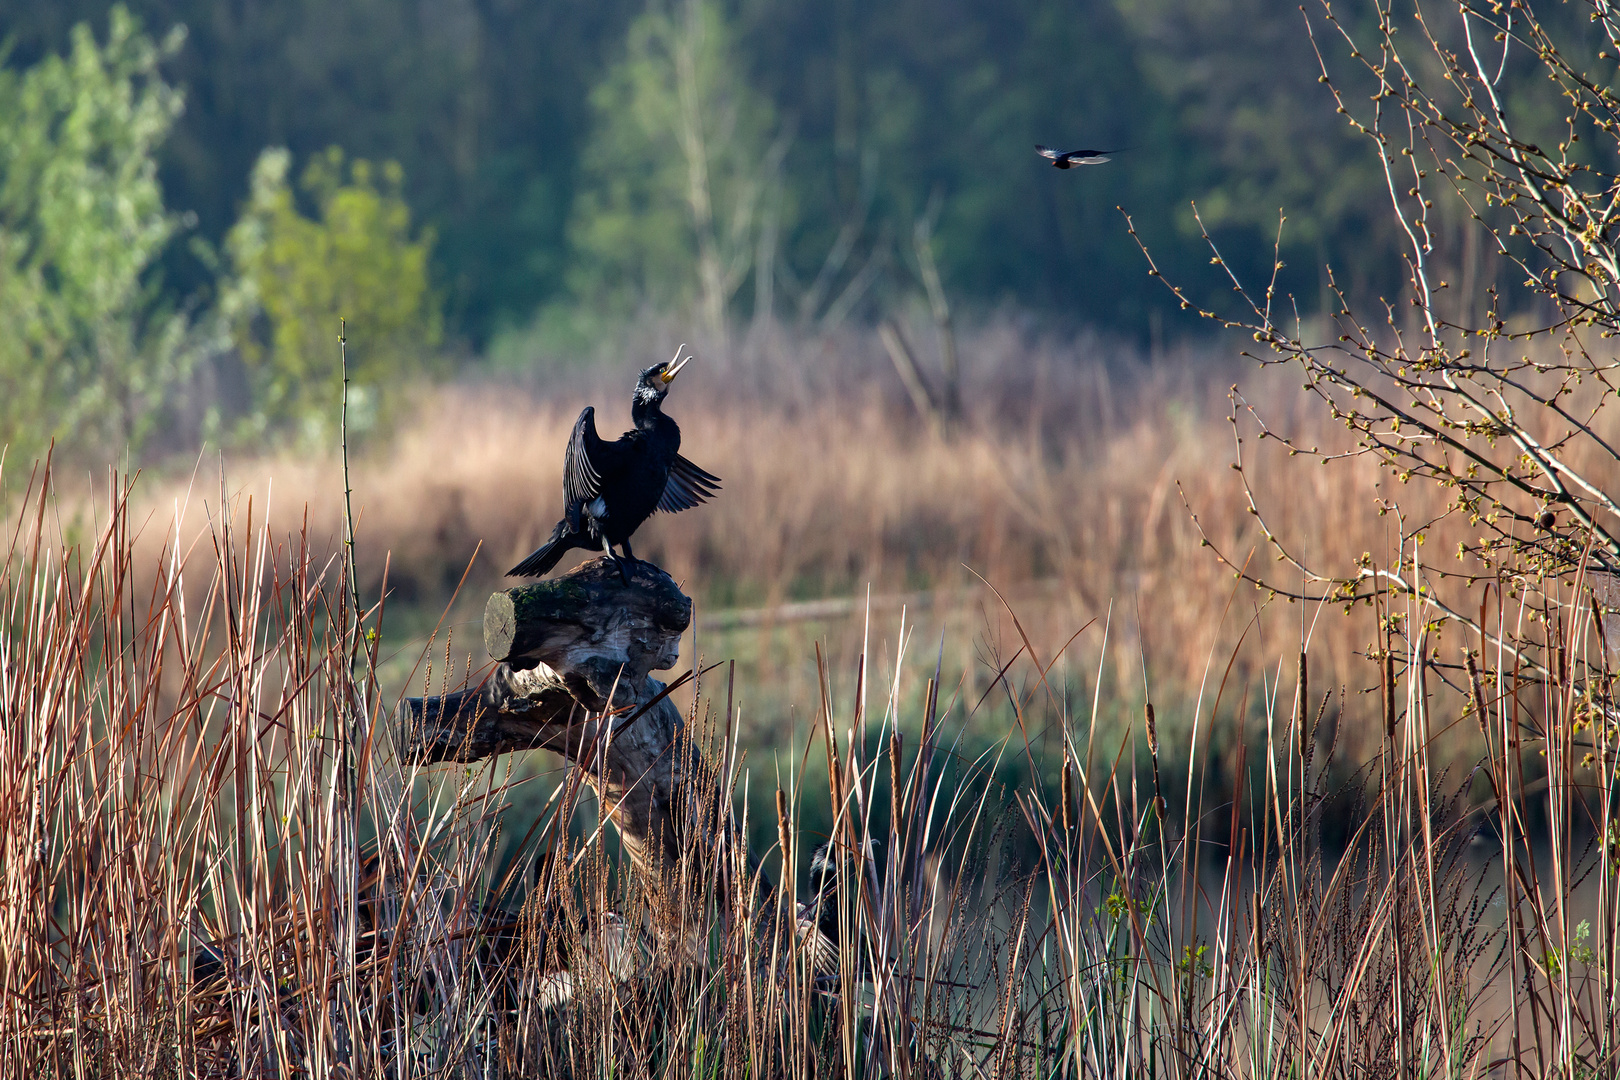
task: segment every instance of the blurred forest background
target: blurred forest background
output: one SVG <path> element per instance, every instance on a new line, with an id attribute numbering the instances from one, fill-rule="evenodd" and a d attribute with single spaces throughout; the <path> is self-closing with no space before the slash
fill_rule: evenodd
<path id="1" fill-rule="evenodd" d="M 1256 0 L 902 0 L 873 7 L 848 0 L 547 0 L 288 0 L 284 2 L 0 0 L 0 33 L 8 44 L 0 87 L 0 373 L 9 385 L 0 423 L 14 455 L 28 456 L 54 435 L 81 451 L 191 450 L 203 438 L 323 437 L 332 394 L 310 381 L 333 365 L 336 316 L 351 320 L 361 386 L 379 394 L 411 371 L 528 371 L 538 359 L 590 361 L 632 315 L 671 314 L 712 350 L 762 320 L 812 333 L 865 324 L 946 296 L 958 322 L 1000 313 L 1059 334 L 1090 327 L 1147 350 L 1197 330 L 1147 271 L 1116 207 L 1127 210 L 1171 277 L 1188 282 L 1208 261 L 1188 204 L 1194 200 L 1234 270 L 1268 273 L 1280 207 L 1287 209 L 1284 286 L 1306 314 L 1321 308 L 1327 263 L 1355 297 L 1399 290 L 1401 277 L 1381 174 L 1333 108 L 1298 9 Z M 1033 155 L 1032 143 L 1119 149 L 1108 165 L 1062 174 Z"/>
<path id="2" fill-rule="evenodd" d="M 1232 383 L 1308 446 L 1340 446 L 1343 427 L 1304 403 L 1294 376 L 1261 377 L 1149 273 L 1138 238 L 1194 305 L 1227 311 L 1236 300 L 1224 271 L 1264 284 L 1281 235 L 1278 296 L 1319 332 L 1336 284 L 1352 307 L 1406 311 L 1400 229 L 1376 152 L 1337 109 L 1300 10 L 1257 0 L 897 0 L 883 5 L 793 0 L 230 0 L 0 2 L 0 433 L 9 498 L 48 445 L 83 478 L 114 461 L 158 469 L 142 496 L 158 508 L 193 497 L 197 464 L 224 450 L 231 497 L 257 493 L 261 518 L 275 485 L 275 535 L 340 536 L 338 324 L 347 319 L 360 564 L 368 590 L 387 582 L 397 628 L 427 634 L 460 586 L 456 624 L 476 624 L 480 598 L 556 521 L 561 445 L 582 403 L 595 401 L 613 431 L 635 370 L 690 342 L 700 355 L 671 398 L 692 458 L 726 479 L 716 505 L 648 525 L 636 546 L 716 611 L 751 609 L 803 633 L 737 637 L 766 677 L 803 662 L 826 624 L 782 605 L 864 594 L 932 603 L 971 668 L 986 602 L 978 575 L 1027 594 L 1025 614 L 1071 630 L 1126 596 L 1141 603 L 1176 684 L 1198 684 L 1230 576 L 1201 544 L 1239 554 L 1265 540 L 1228 465 Z M 1357 461 L 1308 474 L 1271 467 L 1257 447 L 1246 476 L 1287 496 L 1283 524 L 1318 564 L 1347 569 L 1386 543 L 1376 469 Z M 1429 213 L 1431 274 L 1455 283 L 1438 300 L 1466 322 L 1506 265 L 1460 201 L 1440 191 Z M 1553 132 L 1561 113 L 1532 51 L 1505 56 L 1500 86 L 1524 133 Z M 1034 154 L 1033 144 L 1118 149 L 1105 165 L 1060 173 Z M 1367 75 L 1339 37 L 1317 35 L 1339 91 L 1354 97 Z M 1366 641 L 1347 623 L 1323 649 L 1342 676 Z"/>

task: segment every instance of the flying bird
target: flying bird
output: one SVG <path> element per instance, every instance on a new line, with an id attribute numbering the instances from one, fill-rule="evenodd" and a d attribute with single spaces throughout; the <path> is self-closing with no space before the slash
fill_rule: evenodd
<path id="1" fill-rule="evenodd" d="M 1052 161 L 1054 168 L 1069 169 L 1083 165 L 1098 164 L 1111 160 L 1109 155 L 1117 151 L 1088 149 L 1063 152 L 1036 143 L 1035 149 L 1039 155 Z"/>
<path id="2" fill-rule="evenodd" d="M 672 382 L 692 357 L 681 359 L 684 343 L 672 361 L 656 364 L 641 371 L 632 398 L 633 429 L 610 443 L 597 435 L 593 406 L 582 409 L 565 452 L 564 477 L 565 512 L 546 543 L 509 571 L 507 576 L 544 576 L 572 549 L 601 550 L 612 558 L 627 586 L 626 560 L 636 562 L 629 543 L 631 535 L 655 511 L 674 513 L 701 504 L 719 490 L 720 479 L 679 455 L 680 429 L 660 408 Z M 623 560 L 612 551 L 615 546 L 623 548 Z"/>

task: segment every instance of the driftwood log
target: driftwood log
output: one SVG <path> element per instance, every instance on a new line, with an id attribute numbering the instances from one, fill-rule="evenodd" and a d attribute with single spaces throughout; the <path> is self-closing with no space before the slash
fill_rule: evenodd
<path id="1" fill-rule="evenodd" d="M 602 557 L 558 577 L 492 594 L 485 609 L 485 647 L 498 666 L 482 686 L 444 696 L 403 700 L 398 714 L 405 756 L 413 762 L 470 762 L 507 752 L 547 748 L 583 767 L 639 871 L 677 867 L 684 845 L 717 839 L 714 800 L 694 798 L 690 785 L 707 769 L 699 756 L 683 744 L 684 716 L 651 673 L 676 665 L 680 639 L 691 621 L 692 603 L 665 572 L 646 562 L 633 564 L 625 585 L 614 562 Z M 729 836 L 729 821 L 718 828 Z"/>

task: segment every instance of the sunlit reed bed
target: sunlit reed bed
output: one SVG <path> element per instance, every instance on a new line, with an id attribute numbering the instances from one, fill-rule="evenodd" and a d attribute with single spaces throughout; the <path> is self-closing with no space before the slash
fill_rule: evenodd
<path id="1" fill-rule="evenodd" d="M 703 354 L 680 378 L 691 381 L 679 413 L 693 450 L 724 480 L 726 494 L 695 515 L 658 516 L 638 533 L 636 552 L 670 571 L 697 603 L 701 621 L 738 609 L 758 613 L 765 634 L 699 636 L 698 649 L 737 658 L 750 709 L 744 730 L 776 729 L 788 705 L 815 701 L 813 644 L 821 636 L 838 678 L 855 667 L 863 599 L 931 594 L 930 618 L 948 623 L 946 667 L 982 678 L 977 636 L 984 617 L 1001 618 L 978 574 L 1010 595 L 1031 632 L 1062 639 L 1115 603 L 1121 632 L 1142 638 L 1112 651 L 1110 679 L 1139 689 L 1138 657 L 1145 649 L 1164 701 L 1196 687 L 1212 644 L 1224 652 L 1235 643 L 1243 621 L 1220 618 L 1231 575 L 1200 543 L 1206 536 L 1240 564 L 1253 551 L 1260 566 L 1269 530 L 1314 564 L 1344 572 L 1388 543 L 1387 521 L 1375 512 L 1389 485 L 1371 461 L 1342 462 L 1329 469 L 1294 468 L 1276 443 L 1246 441 L 1247 476 L 1267 501 L 1265 526 L 1245 511 L 1228 394 L 1241 370 L 1213 351 L 1189 351 L 1150 365 L 1121 346 L 1089 340 L 1035 339 L 995 322 L 962 334 L 965 414 L 947 441 L 918 420 L 872 335 L 822 339 L 785 336 L 728 361 Z M 560 453 L 581 404 L 596 400 L 603 432 L 624 426 L 622 370 L 612 367 L 599 388 L 584 376 L 553 375 L 522 385 L 464 383 L 434 388 L 392 433 L 352 450 L 359 571 L 368 595 L 378 596 L 386 568 L 393 630 L 381 653 L 383 686 L 395 693 L 414 669 L 420 693 L 418 653 L 459 584 L 463 601 L 449 616 L 462 664 L 487 590 L 549 531 L 560 510 Z M 261 452 L 226 454 L 231 494 L 251 496 L 278 536 L 307 531 L 313 549 L 341 551 L 343 506 L 331 459 Z M 1318 678 L 1336 684 L 1364 681 L 1371 619 L 1323 617 L 1307 612 Z M 1342 447 L 1343 429 L 1303 407 L 1295 381 L 1263 372 L 1242 385 L 1278 430 L 1315 446 Z M 213 452 L 143 480 L 134 497 L 137 521 L 163 522 L 218 467 Z M 841 625 L 787 633 L 768 613 L 827 597 L 851 602 Z M 1238 660 L 1246 678 L 1269 666 L 1277 651 L 1253 638 Z M 1415 516 L 1442 508 L 1438 492 L 1402 491 Z M 153 562 L 162 528 L 143 530 L 137 550 Z M 89 520 L 77 490 L 64 494 L 64 516 Z M 1185 743 L 1179 708 L 1164 717 L 1168 741 Z M 207 524 L 194 513 L 182 535 L 189 546 Z M 1297 607 L 1274 625 L 1294 633 L 1303 620 Z M 881 603 L 880 642 L 899 611 Z M 1078 643 L 1087 670 L 1095 663 L 1092 637 Z"/>
<path id="2" fill-rule="evenodd" d="M 389 633 L 386 607 L 352 611 L 338 562 L 314 556 L 303 535 L 275 535 L 247 502 L 196 493 L 157 560 L 136 561 L 154 526 L 131 519 L 128 485 L 113 479 L 93 534 L 65 545 L 43 470 L 7 531 L 0 647 L 0 875 L 0 1069 L 5 1075 L 498 1076 L 510 1075 L 1319 1076 L 1603 1075 L 1615 1065 L 1614 728 L 1603 656 L 1588 607 L 1567 603 L 1531 627 L 1561 644 L 1561 670 L 1541 673 L 1513 661 L 1511 632 L 1468 662 L 1392 652 L 1379 694 L 1342 697 L 1292 653 L 1256 686 L 1230 679 L 1229 655 L 1213 653 L 1185 729 L 1192 770 L 1167 770 L 1166 715 L 1120 730 L 1096 723 L 1097 701 L 1067 701 L 1046 679 L 1072 638 L 1033 634 L 1009 611 L 1018 641 L 993 687 L 1013 720 L 999 742 L 962 737 L 978 709 L 936 651 L 909 640 L 889 658 L 865 657 L 842 695 L 823 663 L 808 749 L 771 763 L 736 746 L 735 687 L 712 669 L 690 696 L 681 753 L 706 764 L 693 804 L 741 808 L 750 789 L 780 789 L 776 844 L 748 850 L 691 837 L 676 865 L 634 874 L 612 856 L 582 768 L 545 778 L 544 811 L 520 837 L 505 832 L 504 808 L 516 797 L 509 765 L 406 766 L 373 671 Z M 1471 726 L 1487 751 L 1479 761 L 1436 760 L 1434 741 L 1452 724 Z M 1349 761 L 1336 731 L 1374 725 L 1376 753 Z M 1468 712 L 1433 691 L 1460 671 Z M 1030 735 L 1055 722 L 1063 737 L 1049 752 Z M 1233 772 L 1230 800 L 1212 779 L 1217 759 Z"/>

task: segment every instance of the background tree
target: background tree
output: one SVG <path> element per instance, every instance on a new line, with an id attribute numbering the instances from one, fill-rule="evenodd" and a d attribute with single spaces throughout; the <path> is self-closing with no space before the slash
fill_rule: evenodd
<path id="1" fill-rule="evenodd" d="M 1170 272 L 1208 309 L 1230 286 L 1195 278 L 1197 227 L 1186 207 L 1196 199 L 1228 265 L 1250 280 L 1271 266 L 1274 212 L 1288 206 L 1279 285 L 1311 313 L 1332 307 L 1319 266 L 1330 263 L 1343 290 L 1362 303 L 1397 289 L 1399 229 L 1380 210 L 1374 161 L 1354 153 L 1316 68 L 1298 9 L 1243 0 L 951 0 L 900 0 L 876 7 L 843 0 L 711 1 L 699 11 L 721 28 L 724 77 L 769 111 L 752 129 L 736 96 L 746 164 L 757 171 L 780 128 L 792 127 L 778 201 L 761 190 L 749 269 L 728 304 L 733 319 L 762 304 L 823 318 L 875 260 L 884 267 L 858 302 L 835 310 L 859 321 L 879 318 L 917 290 L 900 271 L 916 224 L 938 191 L 944 202 L 932 237 L 940 275 L 959 320 L 1011 305 L 1052 326 L 1088 324 L 1146 339 L 1155 325 L 1168 337 L 1197 329 L 1141 270 L 1113 208 L 1125 205 Z M 413 220 L 434 226 L 431 276 L 443 292 L 446 334 L 478 353 L 549 305 L 555 314 L 624 283 L 625 260 L 586 266 L 617 235 L 607 224 L 627 205 L 649 224 L 657 207 L 634 207 L 604 185 L 621 178 L 605 127 L 632 128 L 631 118 L 597 107 L 615 77 L 627 103 L 631 25 L 649 14 L 646 0 L 527 4 L 448 0 L 299 0 L 233 7 L 206 0 L 130 0 L 151 27 L 188 26 L 187 45 L 162 61 L 166 82 L 186 90 L 188 107 L 154 151 L 166 204 L 197 212 L 197 235 L 219 247 L 248 200 L 251 169 L 265 146 L 286 146 L 299 162 L 333 144 L 369 161 L 399 160 Z M 0 27 L 14 46 L 5 67 L 17 73 L 71 46 L 71 27 L 85 18 L 102 27 L 110 0 L 0 0 Z M 1454 296 L 1505 273 L 1488 243 L 1436 200 Z M 668 248 L 655 228 L 630 239 L 644 248 L 647 293 L 700 307 L 695 235 L 687 239 L 689 263 L 652 257 Z M 215 269 L 187 244 L 168 243 L 160 255 L 163 294 L 174 309 L 214 285 Z M 1513 49 L 1496 90 L 1521 119 L 1546 108 L 1533 55 Z M 1066 175 L 1041 166 L 1028 144 L 1065 142 L 1123 148 L 1107 167 Z M 634 163 L 690 190 L 677 126 L 660 130 L 668 156 Z M 715 236 L 723 248 L 732 205 L 716 180 Z M 1377 26 L 1376 5 L 1339 9 L 1358 31 Z M 660 9 L 671 33 L 686 32 L 684 0 Z M 599 234 L 578 225 L 588 202 L 601 211 Z M 685 195 L 657 213 L 692 214 Z M 774 273 L 752 273 L 767 245 Z M 659 105 L 676 121 L 674 92 Z"/>
<path id="2" fill-rule="evenodd" d="M 442 334 L 442 319 L 427 274 L 432 230 L 412 236 L 409 210 L 400 194 L 403 171 L 392 161 L 376 170 L 364 159 L 345 166 L 343 151 L 332 147 L 307 165 L 301 185 L 316 207 L 315 219 L 301 213 L 288 180 L 291 156 L 285 149 L 266 150 L 255 167 L 251 202 L 227 238 L 237 278 L 224 303 L 255 389 L 253 425 L 261 430 L 295 421 L 313 442 L 325 441 L 336 421 L 337 337 L 341 318 L 351 327 L 351 426 L 364 431 L 403 383 L 429 367 Z"/>
<path id="3" fill-rule="evenodd" d="M 570 281 L 576 294 L 589 303 L 624 309 L 644 302 L 659 307 L 692 305 L 713 341 L 722 341 L 731 303 L 753 268 L 764 199 L 768 197 L 787 144 L 772 139 L 776 121 L 770 102 L 748 84 L 728 22 L 715 0 L 681 0 L 672 10 L 655 1 L 629 28 L 625 53 L 590 96 L 597 124 L 582 154 L 583 184 L 570 223 L 570 238 L 578 260 Z"/>
<path id="4" fill-rule="evenodd" d="M 1112 209 L 1125 204 L 1162 251 L 1198 234 L 1185 207 L 1191 198 L 1220 215 L 1216 234 L 1231 265 L 1259 273 L 1270 263 L 1271 215 L 1285 200 L 1296 222 L 1321 226 L 1286 236 L 1284 283 L 1305 301 L 1319 303 L 1318 255 L 1348 272 L 1367 267 L 1365 292 L 1386 291 L 1391 232 L 1375 229 L 1377 203 L 1343 174 L 1351 162 L 1294 7 L 1209 0 L 1157 0 L 1148 6 L 1103 0 L 902 0 L 874 7 L 845 0 L 713 1 L 706 10 L 725 27 L 726 77 L 751 88 L 795 135 L 784 161 L 775 275 L 741 283 L 731 313 L 763 300 L 795 312 L 808 294 L 823 315 L 887 244 L 898 257 L 936 190 L 945 197 L 934 248 L 943 282 L 963 318 L 1009 303 L 1056 323 L 1083 322 L 1144 337 L 1156 318 L 1173 335 L 1180 310 L 1144 275 Z M 587 165 L 586 147 L 603 145 L 603 116 L 590 97 L 628 57 L 629 26 L 648 11 L 646 0 L 524 4 L 447 0 L 294 0 L 262 5 L 221 5 L 208 0 L 131 0 L 153 26 L 184 22 L 191 36 L 164 70 L 188 92 L 188 109 L 161 150 L 167 203 L 197 211 L 200 235 L 220 245 L 247 198 L 250 170 L 264 146 L 287 146 L 300 161 L 332 144 L 372 161 L 401 161 L 414 219 L 434 226 L 433 278 L 444 289 L 447 333 L 478 351 L 546 306 L 577 296 L 575 209 L 609 173 Z M 103 19 L 109 0 L 0 0 L 0 25 L 17 42 L 10 63 L 20 69 L 65 46 L 75 20 Z M 1066 175 L 1042 167 L 1028 144 L 1063 142 L 1128 148 L 1104 169 Z M 210 285 L 214 271 L 179 244 L 164 252 L 165 278 L 174 297 Z M 884 277 L 849 314 L 861 320 L 885 313 L 894 301 Z M 684 168 L 673 126 L 662 132 L 673 159 L 636 162 L 637 169 Z M 695 281 L 658 276 L 654 294 L 696 292 Z M 768 122 L 749 166 L 758 168 L 777 128 Z M 681 24 L 686 8 L 671 0 L 664 17 Z M 772 203 L 761 193 L 758 240 Z M 836 247 L 838 273 L 822 276 Z"/>
<path id="5" fill-rule="evenodd" d="M 182 110 L 182 97 L 157 72 L 161 61 L 177 51 L 185 35 L 176 30 L 158 45 L 122 7 L 110 12 L 106 45 L 98 45 L 88 25 L 76 27 L 68 55 L 48 57 L 21 74 L 0 69 L 0 386 L 0 439 L 26 455 L 54 435 L 83 450 L 137 450 L 161 417 L 165 395 L 215 341 L 193 325 L 156 273 L 157 260 L 190 220 L 165 209 L 155 155 Z"/>
<path id="6" fill-rule="evenodd" d="M 1506 8 L 1465 3 L 1456 18 L 1415 5 L 1411 43 L 1397 34 L 1397 11 L 1384 7 L 1366 39 L 1322 7 L 1321 72 L 1353 129 L 1369 143 L 1404 250 L 1405 289 L 1370 319 L 1335 285 L 1332 337 L 1298 318 L 1275 283 L 1256 291 L 1223 265 L 1248 307 L 1241 315 L 1202 313 L 1247 330 L 1269 350 L 1256 356 L 1266 364 L 1299 364 L 1309 390 L 1355 436 L 1353 454 L 1378 458 L 1395 482 L 1384 508 L 1400 523 L 1397 564 L 1334 569 L 1304 566 L 1274 537 L 1280 556 L 1307 585 L 1303 591 L 1268 574 L 1251 575 L 1271 588 L 1310 599 L 1371 602 L 1387 591 L 1420 599 L 1440 619 L 1492 636 L 1479 620 L 1478 588 L 1491 583 L 1522 604 L 1586 607 L 1593 588 L 1620 566 L 1620 444 L 1616 438 L 1616 362 L 1604 342 L 1620 331 L 1620 99 L 1593 67 L 1620 55 L 1620 29 L 1601 3 L 1591 6 L 1591 31 L 1547 21 L 1522 1 Z M 1456 235 L 1437 224 L 1446 217 L 1468 220 L 1495 256 L 1516 271 L 1516 284 L 1488 288 L 1477 320 L 1447 298 L 1458 261 L 1445 243 Z M 1435 484 L 1447 493 L 1448 511 L 1438 519 L 1402 513 L 1399 485 Z M 1521 78 L 1511 101 L 1503 80 L 1515 57 L 1537 66 L 1545 93 Z M 1349 78 L 1328 62 L 1335 44 L 1353 60 Z M 1432 537 L 1448 544 L 1448 558 L 1424 557 L 1423 544 Z M 1341 87 L 1371 83 L 1370 106 Z M 1255 415 L 1261 438 L 1284 438 Z"/>

